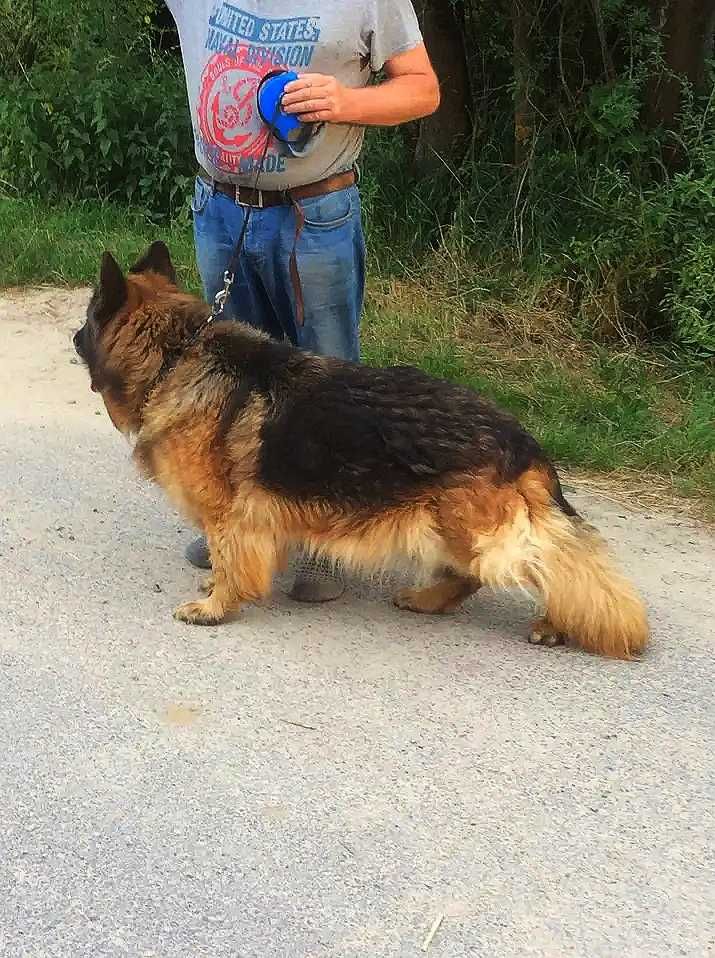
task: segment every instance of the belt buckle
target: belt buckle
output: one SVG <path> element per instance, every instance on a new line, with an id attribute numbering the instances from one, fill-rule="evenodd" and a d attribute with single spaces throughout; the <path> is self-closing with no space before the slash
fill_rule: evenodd
<path id="1" fill-rule="evenodd" d="M 240 196 L 240 188 L 237 184 L 235 187 L 235 204 L 239 206 L 261 209 L 264 208 L 263 190 L 252 190 L 253 194 L 257 194 L 258 199 L 258 203 L 250 203 L 241 201 Z"/>

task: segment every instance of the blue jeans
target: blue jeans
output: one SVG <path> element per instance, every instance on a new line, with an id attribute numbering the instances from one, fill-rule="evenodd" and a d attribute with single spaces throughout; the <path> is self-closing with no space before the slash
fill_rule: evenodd
<path id="1" fill-rule="evenodd" d="M 305 224 L 297 245 L 297 262 L 304 301 L 304 323 L 296 323 L 295 295 L 289 269 L 296 231 L 295 210 L 288 204 L 252 210 L 240 264 L 225 312 L 226 317 L 240 320 L 264 331 L 274 338 L 288 340 L 300 348 L 316 353 L 359 361 L 359 327 L 365 280 L 365 249 L 361 220 L 360 199 L 357 186 L 300 202 L 305 216 Z M 206 298 L 210 304 L 223 285 L 223 276 L 231 258 L 243 226 L 246 209 L 199 177 L 196 181 L 192 206 L 197 260 Z"/>

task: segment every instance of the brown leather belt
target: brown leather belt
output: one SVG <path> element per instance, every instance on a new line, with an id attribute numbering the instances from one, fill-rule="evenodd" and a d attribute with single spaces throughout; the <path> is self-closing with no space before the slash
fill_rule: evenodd
<path id="1" fill-rule="evenodd" d="M 356 173 L 352 170 L 333 175 L 317 182 L 283 190 L 259 190 L 213 179 L 203 168 L 199 168 L 199 176 L 217 191 L 229 196 L 239 205 L 249 206 L 259 209 L 281 205 L 294 205 L 298 202 L 352 187 L 357 181 Z"/>
<path id="2" fill-rule="evenodd" d="M 304 325 L 304 299 L 297 261 L 297 245 L 305 224 L 305 216 L 300 201 L 325 195 L 352 187 L 357 183 L 356 172 L 352 170 L 333 175 L 317 182 L 283 190 L 260 190 L 215 180 L 200 166 L 198 175 L 217 191 L 230 197 L 238 205 L 259 209 L 282 205 L 289 205 L 293 207 L 296 219 L 296 229 L 293 247 L 289 263 L 289 270 L 295 298 L 295 316 L 297 326 Z"/>

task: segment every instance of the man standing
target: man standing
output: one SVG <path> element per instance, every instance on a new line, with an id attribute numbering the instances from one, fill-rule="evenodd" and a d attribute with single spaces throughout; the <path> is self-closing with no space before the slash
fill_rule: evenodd
<path id="1" fill-rule="evenodd" d="M 224 287 L 224 276 L 241 233 L 247 210 L 251 208 L 242 257 L 224 313 L 313 352 L 359 361 L 359 327 L 364 288 L 364 244 L 355 166 L 362 144 L 365 125 L 396 125 L 431 114 L 439 105 L 439 89 L 410 0 L 166 0 L 179 28 L 199 168 L 192 205 L 197 262 L 208 302 Z M 259 85 L 271 72 L 294 70 L 300 77 L 286 87 L 282 108 L 305 122 L 307 135 L 297 143 L 286 144 L 271 136 L 256 107 Z M 341 594 L 343 587 L 336 575 L 304 563 L 290 594 L 303 601 L 325 601 Z M 194 565 L 210 565 L 204 539 L 190 545 L 186 555 Z M 385 77 L 382 83 L 370 83 L 378 73 Z"/>

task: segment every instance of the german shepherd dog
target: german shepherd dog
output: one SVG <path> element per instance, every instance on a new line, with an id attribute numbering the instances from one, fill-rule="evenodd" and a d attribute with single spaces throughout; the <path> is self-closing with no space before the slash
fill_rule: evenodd
<path id="1" fill-rule="evenodd" d="M 244 603 L 262 601 L 270 592 L 274 575 L 296 545 L 365 575 L 411 565 L 426 584 L 400 592 L 394 600 L 400 608 L 430 614 L 453 611 L 482 585 L 525 590 L 541 600 L 543 616 L 534 624 L 530 641 L 550 646 L 569 638 L 591 652 L 626 659 L 641 651 L 649 637 L 645 606 L 630 584 L 612 567 L 601 540 L 565 500 L 556 471 L 535 440 L 510 416 L 467 388 L 432 378 L 413 367 L 374 368 L 305 353 L 232 320 L 207 322 L 211 309 L 202 301 L 179 290 L 167 247 L 156 242 L 126 277 L 109 252 L 102 258 L 100 280 L 74 342 L 117 430 L 135 439 L 134 458 L 138 465 L 207 536 L 213 567 L 204 598 L 176 608 L 175 618 L 188 623 L 214 626 Z"/>

